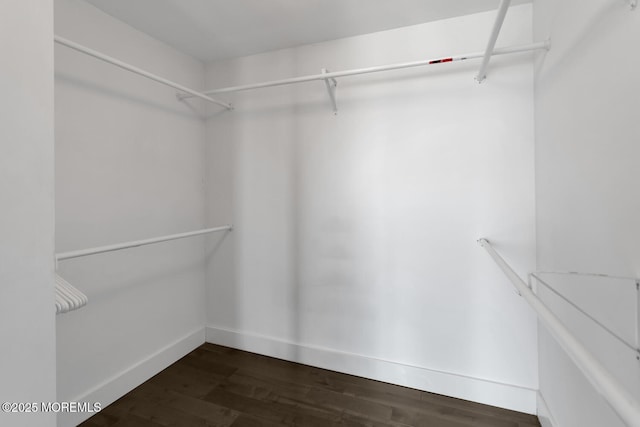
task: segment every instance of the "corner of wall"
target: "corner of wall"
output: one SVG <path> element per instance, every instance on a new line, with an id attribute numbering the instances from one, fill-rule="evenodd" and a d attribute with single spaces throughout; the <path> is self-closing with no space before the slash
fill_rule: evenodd
<path id="1" fill-rule="evenodd" d="M 166 346 L 133 365 L 128 367 L 121 372 L 82 394 L 68 400 L 76 402 L 100 403 L 102 409 L 180 359 L 201 345 L 205 342 L 205 328 L 198 329 Z M 58 417 L 58 426 L 68 426 L 77 425 L 95 414 L 91 412 L 59 412 Z"/>
<path id="2" fill-rule="evenodd" d="M 550 410 L 547 405 L 543 395 L 541 391 L 537 391 L 537 415 L 540 423 L 542 427 L 561 427 L 554 420 Z"/>

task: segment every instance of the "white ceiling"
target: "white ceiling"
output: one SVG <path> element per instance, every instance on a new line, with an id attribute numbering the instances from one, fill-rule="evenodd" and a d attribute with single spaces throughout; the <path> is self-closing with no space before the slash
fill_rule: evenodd
<path id="1" fill-rule="evenodd" d="M 154 37 L 206 62 L 226 58 L 242 56 L 273 50 L 374 32 L 490 10 L 497 9 L 500 0 L 85 0 L 103 11 Z M 513 4 L 527 3 L 532 0 L 513 0 Z"/>

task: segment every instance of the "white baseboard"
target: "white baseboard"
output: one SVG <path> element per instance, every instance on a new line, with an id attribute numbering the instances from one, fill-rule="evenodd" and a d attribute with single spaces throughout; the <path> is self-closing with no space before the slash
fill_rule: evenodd
<path id="1" fill-rule="evenodd" d="M 331 349 L 301 344 L 275 338 L 212 326 L 207 326 L 206 331 L 206 341 L 212 343 L 331 370 L 368 378 L 453 397 L 531 414 L 536 414 L 536 390 L 529 388 L 420 367 Z"/>
<path id="2" fill-rule="evenodd" d="M 99 402 L 103 408 L 112 403 L 119 398 L 178 360 L 205 342 L 205 331 L 202 327 L 192 332 L 159 350 L 153 354 L 81 395 L 68 400 L 75 402 Z M 57 420 L 57 427 L 69 427 L 77 425 L 90 417 L 94 413 L 65 413 L 59 412 Z M 62 397 L 58 400 L 67 400 Z"/>
<path id="3" fill-rule="evenodd" d="M 539 391 L 537 394 L 537 405 L 538 409 L 537 412 L 538 418 L 542 427 L 560 427 L 554 420 L 543 396 Z"/>

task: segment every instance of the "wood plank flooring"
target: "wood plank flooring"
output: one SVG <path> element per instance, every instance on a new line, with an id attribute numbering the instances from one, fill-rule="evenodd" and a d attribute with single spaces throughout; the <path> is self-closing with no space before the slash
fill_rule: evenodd
<path id="1" fill-rule="evenodd" d="M 83 423 L 83 427 L 104 427 L 215 426 L 219 427 L 290 426 L 315 427 L 428 427 L 529 427 L 540 426 L 535 416 L 524 414 L 430 393 L 294 363 L 211 344 L 204 344 Z"/>

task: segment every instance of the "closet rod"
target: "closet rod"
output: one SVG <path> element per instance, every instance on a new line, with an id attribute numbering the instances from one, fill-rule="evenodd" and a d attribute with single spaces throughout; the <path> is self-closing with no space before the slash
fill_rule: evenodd
<path id="1" fill-rule="evenodd" d="M 164 78 L 151 73 L 129 64 L 67 39 L 54 35 L 54 42 L 65 46 L 116 66 L 160 83 L 204 100 L 221 106 L 229 110 L 233 109 L 232 105 L 217 100 L 210 97 L 205 94 L 196 91 Z"/>
<path id="2" fill-rule="evenodd" d="M 509 279 L 522 297 L 526 300 L 559 344 L 598 392 L 602 396 L 628 427 L 640 427 L 640 404 L 610 373 L 571 333 L 562 323 L 542 302 L 495 250 L 487 239 L 482 238 L 477 241 L 489 254 Z"/>
<path id="3" fill-rule="evenodd" d="M 56 254 L 56 261 L 60 261 L 75 258 L 108 252 L 137 247 L 156 243 L 179 239 L 217 232 L 222 231 L 231 231 L 233 227 L 230 224 L 225 226 L 217 227 L 170 235 L 122 243 L 86 249 L 67 252 Z"/>
<path id="4" fill-rule="evenodd" d="M 481 83 L 486 77 L 486 73 L 489 62 L 495 47 L 496 42 L 510 4 L 510 0 L 501 0 L 498 10 L 497 16 L 487 45 L 479 71 L 476 77 L 476 82 Z"/>
<path id="5" fill-rule="evenodd" d="M 208 90 L 202 92 L 208 95 L 233 92 L 291 84 L 349 76 L 401 69 L 471 59 L 481 58 L 485 55 L 484 51 L 449 57 L 394 64 L 349 70 L 317 74 L 245 85 Z M 549 41 L 495 49 L 491 55 L 499 55 L 531 51 L 535 50 L 544 49 L 548 50 L 550 46 Z"/>

